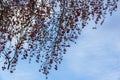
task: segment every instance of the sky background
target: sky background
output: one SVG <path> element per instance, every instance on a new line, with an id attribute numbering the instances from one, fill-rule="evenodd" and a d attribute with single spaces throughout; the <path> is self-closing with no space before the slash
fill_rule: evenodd
<path id="1" fill-rule="evenodd" d="M 62 64 L 59 65 L 59 67 L 58 71 L 52 70 L 48 77 L 49 77 L 49 80 L 120 80 L 120 7 L 119 7 L 117 11 L 112 16 L 108 16 L 107 14 L 107 17 L 103 25 L 102 26 L 96 25 L 91 22 L 90 23 L 82 32 L 78 40 L 77 39 L 77 44 L 71 44 L 71 46 L 68 50 L 66 55 L 64 55 L 64 59 L 62 63 Z M 3 71 L 0 69 L 0 80 L 45 80 L 45 76 L 38 72 L 39 66 L 39 64 L 34 63 L 28 64 L 28 61 L 20 61 L 20 64 L 19 62 L 16 68 L 18 69 L 12 74 L 8 72 L 10 71 Z M 92 29 L 92 27 L 97 27 L 97 29 Z M 0 68 L 1 66 L 2 65 L 0 62 Z M 118 4 L 119 6 L 120 6 L 120 4 Z"/>

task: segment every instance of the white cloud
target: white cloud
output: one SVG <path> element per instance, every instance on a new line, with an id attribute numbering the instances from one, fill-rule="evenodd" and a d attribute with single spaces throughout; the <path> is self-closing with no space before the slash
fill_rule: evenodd
<path id="1" fill-rule="evenodd" d="M 90 29 L 92 28 L 87 28 L 83 30 L 81 37 L 80 35 L 79 43 L 78 41 L 77 45 L 72 46 L 68 51 L 68 53 L 65 57 L 67 68 L 72 71 L 70 72 L 72 73 L 80 78 L 84 76 L 86 76 L 88 78 L 92 77 L 92 79 L 89 79 L 90 80 L 118 80 L 119 76 L 118 76 L 120 72 L 120 43 L 120 39 L 119 34 L 120 36 L 120 31 L 119 22 L 115 23 L 114 25 L 113 21 L 112 23 L 106 23 L 105 28 L 104 26 L 95 30 Z M 87 79 L 84 77 L 85 80 L 88 80 L 88 79 Z M 111 79 L 109 78 L 110 76 L 112 77 Z M 110 22 L 112 22 L 111 21 L 107 21 Z M 116 25 L 117 26 L 112 26 L 115 25 Z M 93 27 L 93 24 L 92 25 Z"/>
<path id="2" fill-rule="evenodd" d="M 99 80 L 120 80 L 120 72 L 115 72 L 107 74 L 107 75 L 103 78 Z"/>

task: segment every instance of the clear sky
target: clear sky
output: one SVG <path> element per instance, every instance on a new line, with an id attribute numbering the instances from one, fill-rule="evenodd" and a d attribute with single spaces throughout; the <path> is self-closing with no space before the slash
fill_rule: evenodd
<path id="1" fill-rule="evenodd" d="M 77 41 L 77 44 L 72 44 L 70 48 L 68 50 L 66 55 L 64 55 L 64 59 L 62 63 L 62 64 L 59 65 L 59 67 L 58 71 L 53 70 L 49 75 L 49 80 L 120 80 L 120 9 L 119 7 L 117 12 L 116 12 L 111 16 L 107 16 L 107 17 L 103 25 L 98 27 L 97 30 L 91 28 L 99 25 L 95 25 L 91 22 L 82 32 L 82 33 Z M 34 63 L 30 64 L 27 63 L 27 61 L 20 61 L 17 66 L 17 70 L 12 74 L 7 71 L 2 71 L 0 68 L 0 80 L 45 80 L 45 76 L 41 74 L 38 72 L 39 64 Z M 0 66 L 2 65 L 1 63 Z M 120 7 L 120 4 L 119 5 Z"/>

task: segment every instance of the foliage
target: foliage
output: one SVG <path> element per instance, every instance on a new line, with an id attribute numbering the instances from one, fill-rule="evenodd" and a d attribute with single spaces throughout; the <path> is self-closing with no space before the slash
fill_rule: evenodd
<path id="1" fill-rule="evenodd" d="M 112 14 L 113 11 L 116 11 L 117 7 L 118 0 L 0 0 L 0 55 L 4 55 L 5 58 L 3 68 L 2 66 L 3 71 L 5 68 L 10 69 L 11 74 L 15 69 L 15 67 L 19 59 L 29 59 L 29 63 L 34 56 L 36 60 L 36 62 L 40 64 L 40 71 L 47 76 L 52 67 L 56 70 L 58 69 L 57 67 L 61 62 L 63 58 L 63 54 L 67 53 L 66 52 L 66 48 L 71 46 L 68 44 L 71 42 L 75 42 L 75 39 L 77 39 L 82 29 L 87 25 L 89 21 L 94 20 L 96 24 L 100 23 L 101 24 L 104 22 L 105 16 L 108 13 Z"/>

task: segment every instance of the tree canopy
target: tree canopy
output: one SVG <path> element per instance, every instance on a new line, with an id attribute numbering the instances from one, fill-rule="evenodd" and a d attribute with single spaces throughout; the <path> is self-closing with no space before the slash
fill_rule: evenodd
<path id="1" fill-rule="evenodd" d="M 66 48 L 70 46 L 70 42 L 75 42 L 81 32 L 82 29 L 87 25 L 89 21 L 93 20 L 96 24 L 100 23 L 101 24 L 103 23 L 107 13 L 112 14 L 112 12 L 116 11 L 117 7 L 118 0 L 0 0 L 0 56 L 4 57 L 2 70 L 6 70 L 4 69 L 9 69 L 11 73 L 14 71 L 16 66 L 19 59 L 23 59 L 21 60 L 28 59 L 30 63 L 32 58 L 35 58 L 37 63 L 41 64 L 39 71 L 46 75 L 48 75 L 51 69 L 54 68 L 56 71 L 58 68 L 58 64 L 60 64 L 63 58 L 63 55 L 67 52 Z"/>

